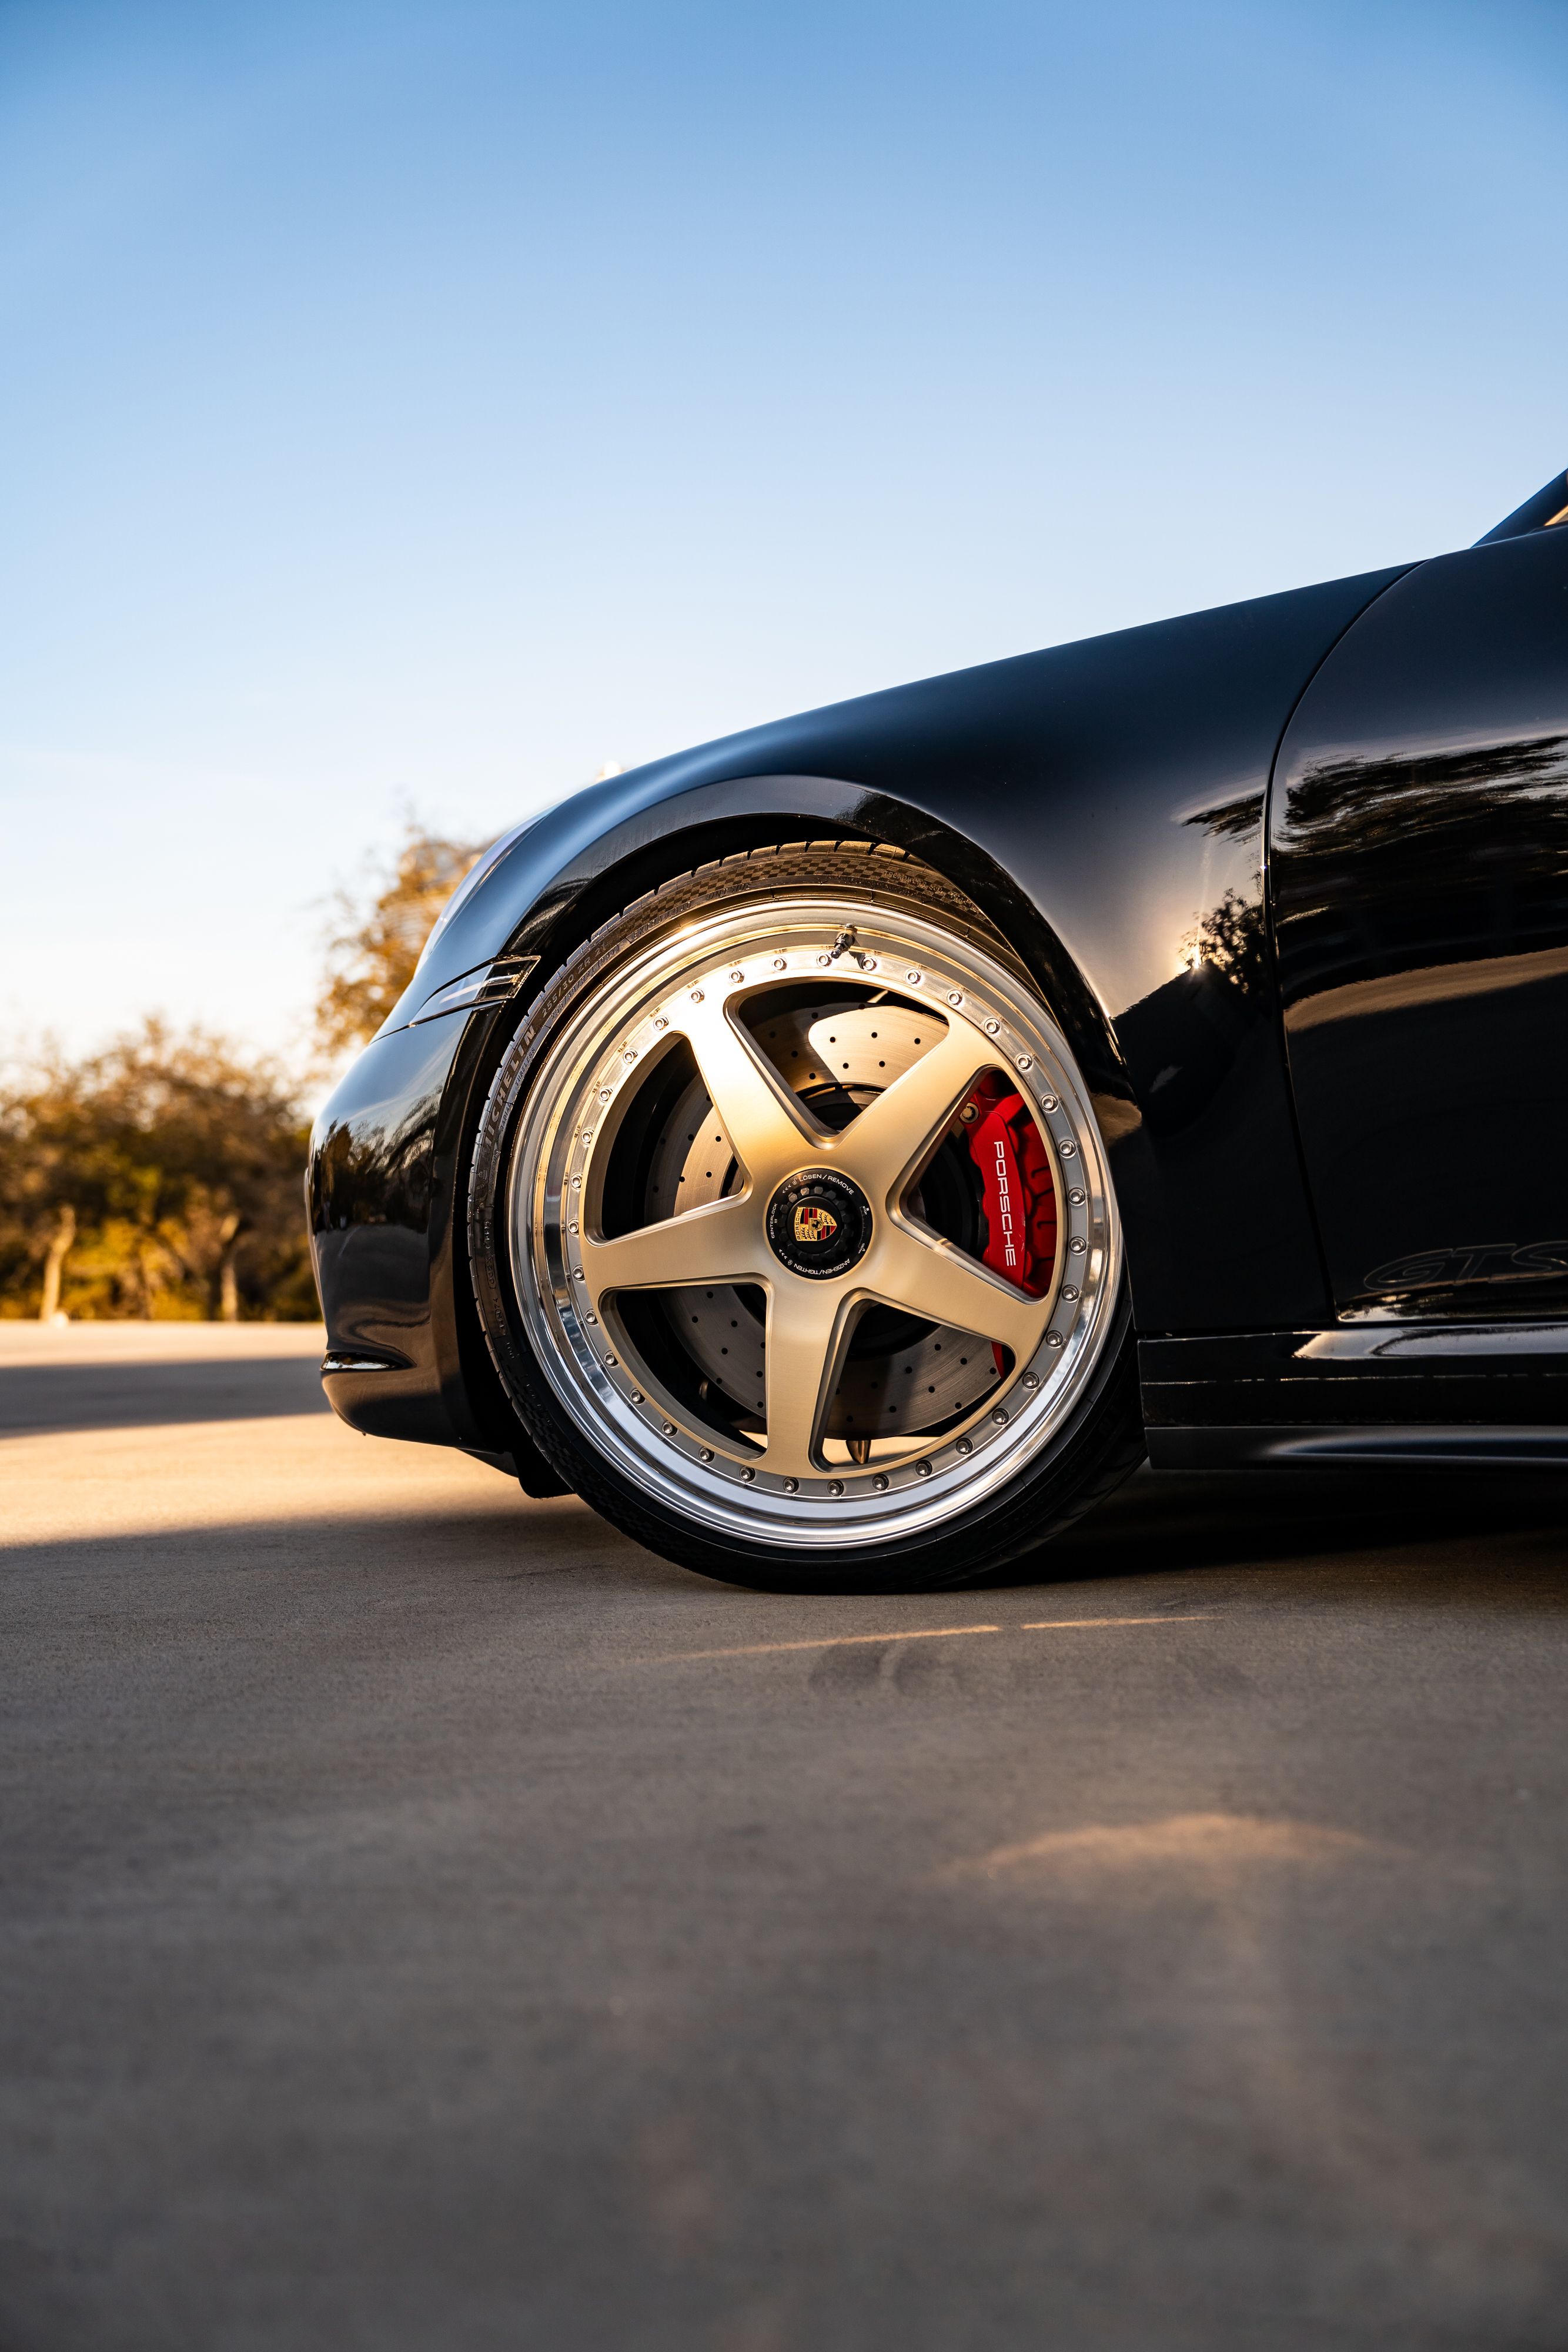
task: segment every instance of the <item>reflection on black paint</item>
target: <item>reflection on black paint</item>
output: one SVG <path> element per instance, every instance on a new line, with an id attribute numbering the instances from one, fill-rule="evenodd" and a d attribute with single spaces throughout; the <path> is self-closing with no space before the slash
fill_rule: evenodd
<path id="1" fill-rule="evenodd" d="M 1174 1135 L 1187 1128 L 1208 1108 L 1235 1067 L 1243 1044 L 1272 1000 L 1260 874 L 1263 795 L 1254 793 L 1184 819 L 1231 854 L 1222 861 L 1228 871 L 1248 870 L 1249 887 L 1228 880 L 1217 903 L 1203 913 L 1180 944 L 1184 970 L 1124 1013 L 1116 1028 L 1143 1117 L 1156 1135 Z"/>
<path id="2" fill-rule="evenodd" d="M 352 1224 L 397 1223 L 422 1233 L 428 1228 L 431 1196 L 431 1139 L 434 1103 L 420 1103 L 392 1129 L 377 1122 L 333 1121 L 327 1126 L 312 1166 L 312 1226 L 318 1232 L 344 1229 Z"/>
<path id="3" fill-rule="evenodd" d="M 1564 1232 L 1568 1079 L 1560 1041 L 1568 1024 L 1568 538 L 1554 533 L 1474 549 L 1420 567 L 1393 586 L 1340 643 L 1303 697 L 1281 746 L 1270 851 L 1280 985 L 1302 1146 L 1338 1308 L 1355 1317 L 1535 1319 L 1568 1312 L 1568 1273 L 1552 1238 Z"/>
<path id="4" fill-rule="evenodd" d="M 1345 982 L 1556 943 L 1568 929 L 1568 736 L 1554 734 L 1415 756 L 1335 760 L 1308 766 L 1290 792 L 1279 845 L 1290 857 L 1289 883 L 1281 906 L 1281 963 L 1288 996 L 1298 1000 Z"/>
<path id="5" fill-rule="evenodd" d="M 1255 847 L 1260 840 L 1263 812 L 1263 793 L 1255 791 L 1212 809 L 1199 812 L 1183 820 L 1188 827 L 1201 827 L 1212 839 L 1239 841 Z"/>
<path id="6" fill-rule="evenodd" d="M 1124 1013 L 1117 1026 L 1134 1088 L 1146 1124 L 1157 1134 L 1174 1134 L 1191 1125 L 1211 1103 L 1233 1068 L 1239 1049 L 1251 1024 L 1244 988 L 1212 963 L 1201 963 L 1195 969 L 1178 975 Z"/>
<path id="7" fill-rule="evenodd" d="M 309 1205 L 313 1251 L 330 1348 L 417 1355 L 425 1342 L 434 1184 L 434 1138 L 440 1095 L 458 1024 L 432 1023 L 427 1029 L 391 1034 L 374 1042 L 344 1079 L 319 1118 L 311 1161 Z"/>
<path id="8" fill-rule="evenodd" d="M 1520 1244 L 1506 1242 L 1467 1244 L 1414 1253 L 1364 1274 L 1362 1288 L 1373 1298 L 1419 1300 L 1422 1315 L 1448 1316 L 1474 1310 L 1476 1286 L 1561 1285 L 1568 1274 L 1568 1239 Z M 1495 1302 L 1489 1302 L 1489 1311 L 1497 1311 Z"/>

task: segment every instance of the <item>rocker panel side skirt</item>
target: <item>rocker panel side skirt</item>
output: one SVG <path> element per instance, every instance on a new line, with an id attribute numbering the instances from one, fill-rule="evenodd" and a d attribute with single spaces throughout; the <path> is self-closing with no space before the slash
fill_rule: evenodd
<path id="1" fill-rule="evenodd" d="M 1157 1468 L 1203 1468 L 1350 1461 L 1534 1466 L 1568 1465 L 1568 1325 L 1406 1326 L 1364 1323 L 1318 1330 L 1148 1338 L 1139 1343 L 1143 1402 L 1151 1465 Z"/>

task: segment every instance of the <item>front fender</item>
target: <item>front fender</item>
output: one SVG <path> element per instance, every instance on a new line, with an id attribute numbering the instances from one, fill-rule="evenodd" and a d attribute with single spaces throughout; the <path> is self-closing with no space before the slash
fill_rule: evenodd
<path id="1" fill-rule="evenodd" d="M 1145 1332 L 1290 1327 L 1320 1322 L 1330 1309 L 1289 1106 L 1264 905 L 1262 814 L 1275 751 L 1296 700 L 1329 648 L 1403 567 L 985 666 L 778 722 L 607 781 L 559 805 L 499 845 L 455 905 L 385 1029 L 324 1114 L 360 1138 L 386 1221 L 407 1238 L 318 1246 L 330 1327 L 380 1328 L 411 1357 L 401 1393 L 454 1429 L 486 1384 L 464 1330 L 466 1277 L 453 1265 L 453 1218 L 477 1107 L 472 1092 L 504 1014 L 488 1006 L 420 1020 L 438 994 L 501 958 L 538 959 L 537 982 L 585 935 L 647 889 L 708 859 L 769 841 L 854 835 L 936 864 L 981 905 L 1033 971 L 1082 1066 L 1103 1127 L 1124 1217 L 1136 1321 Z M 373 1312 L 351 1295 L 385 1256 L 387 1286 Z M 413 1346 L 422 1279 L 429 1336 Z"/>

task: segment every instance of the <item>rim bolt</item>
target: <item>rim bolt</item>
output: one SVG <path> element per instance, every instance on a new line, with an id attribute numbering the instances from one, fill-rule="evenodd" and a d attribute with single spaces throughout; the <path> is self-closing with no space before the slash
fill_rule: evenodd
<path id="1" fill-rule="evenodd" d="M 704 1463 L 710 1462 L 714 1459 L 714 1449 L 704 1448 L 699 1450 L 699 1457 Z"/>
<path id="2" fill-rule="evenodd" d="M 1022 1071 L 1029 1071 L 1032 1066 L 1032 1058 L 1026 1055 L 1018 1057 L 1017 1066 Z"/>
<path id="3" fill-rule="evenodd" d="M 785 1492 L 793 1494 L 799 1491 L 799 1481 L 792 1477 L 787 1477 L 783 1483 Z"/>
<path id="4" fill-rule="evenodd" d="M 950 1004 L 956 1007 L 962 1005 L 963 1000 L 961 993 L 950 991 L 947 1000 Z"/>
<path id="5" fill-rule="evenodd" d="M 1008 1419 L 1006 1412 L 998 1408 L 994 1410 L 990 1414 L 990 1418 L 993 1423 L 998 1426 L 1005 1426 Z"/>
<path id="6" fill-rule="evenodd" d="M 1030 1391 L 1037 1390 L 1040 1385 L 1040 1376 L 1032 1371 L 1029 1371 L 1024 1375 L 1023 1385 Z"/>
<path id="7" fill-rule="evenodd" d="M 632 1391 L 632 1402 L 639 1406 L 644 1402 L 644 1397 L 643 1391 Z"/>
<path id="8" fill-rule="evenodd" d="M 1065 1159 L 1076 1156 L 1077 1148 L 1075 1143 L 1070 1139 L 1063 1139 L 1057 1144 L 1060 1156 Z"/>
<path id="9" fill-rule="evenodd" d="M 1063 1286 L 1061 1294 L 1062 1298 L 1067 1301 L 1075 1301 L 1080 1297 L 1081 1294 L 1077 1286 L 1069 1285 Z"/>
<path id="10" fill-rule="evenodd" d="M 1054 1349 L 1060 1349 L 1065 1344 L 1063 1335 L 1054 1332 L 1047 1335 L 1047 1345 Z"/>
<path id="11" fill-rule="evenodd" d="M 590 1312 L 586 1317 L 586 1322 L 591 1326 L 597 1326 L 597 1316 Z"/>
<path id="12" fill-rule="evenodd" d="M 874 971 L 879 969 L 877 958 L 869 956 L 862 959 L 862 970 Z"/>
<path id="13" fill-rule="evenodd" d="M 776 957 L 773 961 L 773 968 L 777 971 L 784 971 L 787 967 L 787 960 L 783 957 Z"/>
<path id="14" fill-rule="evenodd" d="M 747 1467 L 742 1469 L 740 1475 L 743 1481 L 747 1483 L 751 1483 L 755 1481 L 756 1474 L 754 1469 Z"/>
<path id="15" fill-rule="evenodd" d="M 608 1103 L 612 1097 L 612 1090 L 608 1086 L 600 1089 L 599 1098 L 601 1103 Z"/>
<path id="16" fill-rule="evenodd" d="M 704 991 L 698 989 L 691 992 L 691 1003 L 700 1003 L 704 1001 Z"/>
<path id="17" fill-rule="evenodd" d="M 655 1017 L 653 1027 L 661 1030 L 668 1025 L 668 1021 L 666 1016 L 660 1015 Z"/>
<path id="18" fill-rule="evenodd" d="M 844 1491 L 843 1482 L 836 1479 L 830 1482 L 829 1492 L 834 1496 L 841 1496 Z"/>
<path id="19" fill-rule="evenodd" d="M 744 978 L 744 972 L 739 970 L 732 970 L 729 974 L 729 978 L 732 982 L 740 982 Z"/>
<path id="20" fill-rule="evenodd" d="M 875 1488 L 880 1491 L 886 1491 L 889 1486 L 889 1479 L 885 1474 L 877 1474 L 873 1482 Z"/>
<path id="21" fill-rule="evenodd" d="M 1081 1188 L 1073 1188 L 1069 1191 L 1068 1199 L 1074 1205 L 1083 1205 L 1086 1199 L 1085 1192 Z"/>
<path id="22" fill-rule="evenodd" d="M 912 970 L 907 972 L 906 977 L 909 982 L 913 984 L 919 984 L 922 979 L 922 974 L 917 971 Z"/>
<path id="23" fill-rule="evenodd" d="M 973 1452 L 972 1441 L 967 1437 L 959 1439 L 956 1443 L 956 1452 L 962 1455 L 967 1455 Z"/>
<path id="24" fill-rule="evenodd" d="M 984 1024 L 986 1032 L 988 1035 L 995 1036 L 999 1034 L 999 1024 L 994 1020 L 988 1020 Z"/>
<path id="25" fill-rule="evenodd" d="M 604 1358 L 604 1364 L 610 1368 L 615 1368 L 617 1364 L 617 1359 L 612 1353 Z"/>
<path id="26" fill-rule="evenodd" d="M 923 1459 L 916 1462 L 915 1468 L 918 1475 L 924 1478 L 932 1475 L 933 1467 L 932 1463 L 927 1459 Z"/>
<path id="27" fill-rule="evenodd" d="M 824 952 L 816 957 L 819 966 L 825 968 L 829 967 L 832 961 L 830 953 Z"/>
<path id="28" fill-rule="evenodd" d="M 1053 1095 L 1047 1094 L 1040 1098 L 1040 1108 L 1048 1113 L 1056 1111 L 1059 1107 L 1058 1098 Z"/>
<path id="29" fill-rule="evenodd" d="M 1075 1236 L 1070 1241 L 1069 1247 L 1071 1254 L 1080 1255 L 1084 1254 L 1086 1250 L 1086 1239 L 1082 1236 Z"/>
<path id="30" fill-rule="evenodd" d="M 676 1431 L 675 1424 L 670 1422 L 666 1422 L 663 1425 L 664 1434 L 668 1437 L 675 1436 Z"/>

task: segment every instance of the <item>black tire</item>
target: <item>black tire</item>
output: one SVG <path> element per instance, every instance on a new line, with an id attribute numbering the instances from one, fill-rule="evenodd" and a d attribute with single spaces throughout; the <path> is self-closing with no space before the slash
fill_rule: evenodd
<path id="1" fill-rule="evenodd" d="M 649 1549 L 701 1574 L 755 1589 L 809 1592 L 958 1590 L 1007 1577 L 1113 1490 L 1144 1458 L 1144 1440 L 1126 1276 L 1119 1262 L 1101 1307 L 1095 1354 L 1051 1440 L 999 1484 L 929 1526 L 867 1527 L 830 1552 L 763 1526 L 716 1523 L 700 1502 L 671 1495 L 625 1467 L 607 1420 L 601 1443 L 590 1412 L 541 1362 L 536 1268 L 517 1260 L 509 1203 L 521 1129 L 537 1083 L 587 1005 L 636 960 L 705 917 L 852 898 L 854 904 L 932 925 L 988 971 L 1003 966 L 1024 989 L 1036 985 L 981 911 L 946 878 L 923 864 L 860 842 L 793 843 L 716 861 L 664 885 L 602 926 L 562 963 L 530 1003 L 493 1080 L 474 1147 L 468 1192 L 470 1266 L 480 1319 L 498 1373 L 528 1433 L 566 1484 L 607 1519 Z M 742 1515 L 749 1498 L 735 1488 Z"/>

